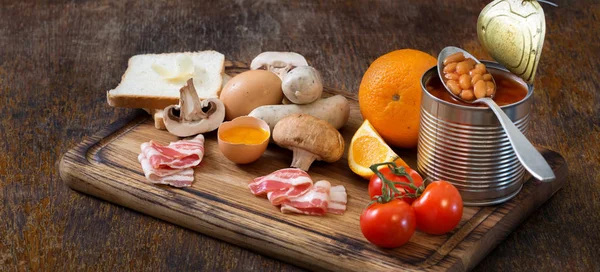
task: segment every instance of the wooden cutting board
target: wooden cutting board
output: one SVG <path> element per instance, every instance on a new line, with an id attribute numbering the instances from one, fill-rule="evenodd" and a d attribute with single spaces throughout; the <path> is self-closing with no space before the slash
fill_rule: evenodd
<path id="1" fill-rule="evenodd" d="M 61 178 L 71 188 L 240 246 L 310 269 L 342 271 L 439 270 L 462 271 L 471 269 L 528 216 L 565 184 L 568 170 L 564 160 L 560 154 L 543 148 L 538 148 L 554 170 L 557 178 L 554 182 L 540 184 L 533 180 L 528 180 L 519 194 L 511 200 L 501 205 L 486 207 L 465 207 L 461 222 L 454 232 L 434 237 L 417 231 L 408 243 L 397 249 L 380 249 L 365 240 L 359 228 L 359 215 L 368 202 L 367 182 L 349 170 L 346 155 L 334 164 L 315 162 L 308 171 L 314 180 L 327 179 L 334 185 L 342 184 L 347 188 L 349 201 L 345 215 L 328 215 L 323 217 L 283 214 L 265 199 L 252 195 L 247 187 L 248 182 L 255 178 L 289 166 L 292 158 L 291 151 L 270 145 L 266 153 L 256 162 L 248 165 L 237 165 L 227 160 L 219 151 L 215 132 L 205 134 L 205 158 L 195 170 L 195 181 L 192 187 L 180 189 L 164 185 L 147 185 L 137 157 L 140 151 L 140 144 L 151 139 L 165 144 L 179 139 L 165 131 L 156 130 L 150 116 L 141 111 L 130 119 L 119 121 L 84 141 L 63 155 L 59 167 Z M 350 121 L 340 130 L 348 145 L 353 134 L 362 122 L 357 102 L 351 95 L 347 95 L 351 103 Z M 396 150 L 412 167 L 416 169 L 416 150 Z M 227 62 L 228 73 L 234 74 L 246 68 L 241 62 Z M 340 93 L 327 88 L 327 93 Z"/>

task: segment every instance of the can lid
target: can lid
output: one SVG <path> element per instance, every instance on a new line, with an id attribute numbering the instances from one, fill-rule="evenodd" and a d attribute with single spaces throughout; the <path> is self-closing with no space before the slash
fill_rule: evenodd
<path id="1" fill-rule="evenodd" d="M 478 38 L 483 47 L 496 61 L 527 82 L 533 84 L 535 74 L 541 54 L 545 36 L 546 29 L 544 13 L 542 8 L 538 2 L 534 0 L 495 0 L 487 5 L 480 13 L 477 24 L 477 30 Z"/>

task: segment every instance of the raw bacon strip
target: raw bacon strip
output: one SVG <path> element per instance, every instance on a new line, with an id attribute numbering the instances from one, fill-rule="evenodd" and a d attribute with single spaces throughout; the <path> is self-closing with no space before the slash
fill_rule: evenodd
<path id="1" fill-rule="evenodd" d="M 298 213 L 310 215 L 325 215 L 328 210 L 328 204 L 330 197 L 329 197 L 331 185 L 327 180 L 322 180 L 315 183 L 311 189 L 305 194 L 298 197 L 290 198 L 286 202 L 281 205 L 281 211 L 284 213 Z"/>
<path id="2" fill-rule="evenodd" d="M 195 154 L 197 149 L 201 149 L 203 152 L 204 148 L 204 137 L 202 134 L 198 134 L 198 135 L 191 139 L 183 139 L 176 142 L 170 142 L 169 147 L 173 148 L 178 150 L 178 152 L 186 154 Z"/>
<path id="3" fill-rule="evenodd" d="M 324 215 L 328 212 L 334 214 L 342 214 L 346 211 L 347 195 L 345 187 L 341 185 L 332 187 L 328 181 L 324 180 L 319 181 L 313 184 L 311 178 L 305 171 L 294 168 L 286 168 L 274 172 L 268 175 L 256 178 L 248 185 L 253 194 L 258 195 L 262 195 L 266 194 L 271 203 L 276 206 L 281 205 L 280 210 L 284 213 L 294 213 L 312 215 Z"/>
<path id="4" fill-rule="evenodd" d="M 142 153 L 138 155 L 138 160 L 141 164 L 142 168 L 147 179 L 159 179 L 159 178 L 175 174 L 184 170 L 186 169 L 161 168 L 153 168 L 149 161 L 148 160 L 144 155 L 143 153 Z"/>
<path id="5" fill-rule="evenodd" d="M 141 145 L 142 152 L 149 161 L 153 168 L 162 168 L 166 167 L 173 168 L 179 168 L 177 169 L 192 167 L 199 164 L 203 157 L 204 153 L 204 136 L 201 134 L 190 140 L 182 140 L 175 142 L 171 142 L 168 146 L 164 146 L 152 141 L 145 143 Z"/>
<path id="6" fill-rule="evenodd" d="M 146 178 L 150 183 L 161 184 L 167 184 L 176 187 L 186 187 L 191 186 L 194 179 L 194 171 L 192 168 L 180 169 L 168 169 L 164 168 L 160 169 L 154 169 L 151 165 L 146 157 L 142 153 L 137 157 L 140 162 Z"/>
<path id="7" fill-rule="evenodd" d="M 312 184 L 312 180 L 306 172 L 300 169 L 294 168 L 287 168 L 278 170 L 268 175 L 256 178 L 248 186 L 254 195 L 263 195 L 272 192 L 281 191 L 286 192 L 283 194 L 277 193 L 275 195 L 271 194 L 271 198 L 276 199 L 280 199 L 285 194 L 288 194 L 285 196 L 298 196 L 303 194 L 309 189 Z"/>
<path id="8" fill-rule="evenodd" d="M 163 155 L 160 150 L 163 148 L 156 148 L 157 144 L 151 141 L 150 143 L 146 143 L 142 144 L 142 149 L 146 144 L 145 151 L 145 155 L 149 160 L 150 164 L 151 162 L 152 167 L 157 168 L 167 167 L 172 168 L 187 168 L 192 167 L 198 164 L 202 160 L 202 155 L 193 154 L 185 156 L 179 158 L 167 156 Z"/>
<path id="9" fill-rule="evenodd" d="M 167 184 L 176 187 L 187 187 L 191 186 L 194 180 L 194 172 L 193 168 L 187 168 L 182 171 L 172 175 L 166 176 L 156 180 L 148 180 L 152 183 L 159 184 Z"/>
<path id="10" fill-rule="evenodd" d="M 267 192 L 267 196 L 272 205 L 279 205 L 285 202 L 290 198 L 300 196 L 306 193 L 310 190 L 312 186 L 312 182 L 310 183 L 306 183 L 291 187 L 287 189 L 277 191 Z"/>
<path id="11" fill-rule="evenodd" d="M 330 197 L 330 201 L 328 205 L 328 213 L 337 214 L 342 214 L 344 213 L 346 209 L 347 199 L 347 194 L 344 186 L 340 185 L 335 186 L 331 187 L 329 195 Z"/>
<path id="12" fill-rule="evenodd" d="M 141 144 L 141 153 L 138 157 L 146 178 L 151 183 L 162 184 L 166 184 L 177 187 L 185 187 L 190 186 L 194 180 L 194 171 L 192 167 L 197 166 L 202 160 L 204 153 L 204 136 L 200 134 L 190 140 L 181 140 L 176 142 L 172 142 L 167 146 L 161 145 L 152 141 Z"/>

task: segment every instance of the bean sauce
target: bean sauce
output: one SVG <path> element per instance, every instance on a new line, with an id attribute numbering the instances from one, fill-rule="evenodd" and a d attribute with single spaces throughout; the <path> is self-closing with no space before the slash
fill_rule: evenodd
<path id="1" fill-rule="evenodd" d="M 494 69 L 489 69 L 490 74 L 492 74 L 496 84 L 496 93 L 493 100 L 500 106 L 512 104 L 522 100 L 527 96 L 527 87 L 514 79 L 506 72 Z M 438 76 L 435 76 L 427 81 L 426 87 L 430 94 L 442 100 L 455 104 L 467 106 L 484 107 L 488 107 L 484 104 L 468 104 L 454 99 L 448 91 L 443 86 Z"/>

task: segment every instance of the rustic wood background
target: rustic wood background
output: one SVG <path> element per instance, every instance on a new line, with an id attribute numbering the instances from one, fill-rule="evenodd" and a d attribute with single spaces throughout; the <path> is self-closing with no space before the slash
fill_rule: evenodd
<path id="1" fill-rule="evenodd" d="M 267 270 L 298 271 L 296 267 L 91 197 L 67 189 L 58 176 L 57 163 L 60 156 L 79 141 L 115 121 L 133 114 L 133 110 L 109 108 L 105 101 L 105 91 L 117 85 L 131 55 L 145 53 L 216 49 L 231 59 L 249 61 L 260 52 L 269 50 L 298 51 L 322 72 L 326 85 L 356 93 L 363 73 L 376 57 L 392 50 L 411 47 L 436 55 L 446 45 L 460 46 L 483 58 L 487 57 L 477 40 L 475 26 L 478 14 L 487 1 L 243 1 L 21 1 L 0 1 L 0 104 L 4 112 L 0 122 L 0 271 L 121 270 L 148 270 L 263 271 Z M 518 271 L 539 270 L 600 271 L 600 126 L 600 29 L 600 4 L 596 1 L 561 1 L 558 9 L 545 5 L 547 32 L 542 58 L 536 78 L 535 100 L 530 138 L 534 143 L 560 152 L 568 162 L 570 175 L 566 186 L 528 219 L 477 267 L 476 271 Z"/>

